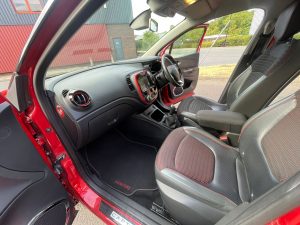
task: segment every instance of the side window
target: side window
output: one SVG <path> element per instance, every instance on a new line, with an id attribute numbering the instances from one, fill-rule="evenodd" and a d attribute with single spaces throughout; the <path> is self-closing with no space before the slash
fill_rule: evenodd
<path id="1" fill-rule="evenodd" d="M 260 25 L 264 15 L 264 11 L 260 9 L 253 9 L 239 12 L 218 18 L 207 22 L 208 28 L 202 43 L 200 52 L 199 67 L 200 71 L 197 86 L 195 90 L 195 94 L 209 98 L 213 100 L 218 101 L 225 87 L 227 82 L 244 51 L 250 40 Z"/>
<path id="2" fill-rule="evenodd" d="M 202 27 L 198 27 L 200 28 L 195 28 L 185 33 L 175 40 L 169 49 L 169 54 L 170 54 L 175 58 L 183 56 L 192 54 L 197 52 L 198 48 L 204 34 L 206 28 Z"/>
<path id="3" fill-rule="evenodd" d="M 295 79 L 282 90 L 278 95 L 270 104 L 271 105 L 275 103 L 292 94 L 299 90 L 300 84 L 300 78 L 298 74 L 298 77 Z"/>
<path id="4" fill-rule="evenodd" d="M 39 13 L 42 11 L 43 7 L 40 0 L 11 0 L 12 5 L 16 12 L 16 13 L 25 14 L 32 14 Z"/>
<path id="5" fill-rule="evenodd" d="M 296 78 L 283 89 L 278 95 L 270 104 L 271 105 L 275 103 L 292 94 L 299 90 L 300 84 L 300 74 L 298 74 Z M 298 40 L 299 42 L 300 38 L 300 31 L 293 36 L 293 39 Z"/>

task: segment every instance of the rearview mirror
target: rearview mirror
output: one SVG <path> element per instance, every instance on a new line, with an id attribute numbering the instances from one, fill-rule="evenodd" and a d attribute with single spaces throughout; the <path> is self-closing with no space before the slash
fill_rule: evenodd
<path id="1" fill-rule="evenodd" d="M 157 21 L 153 20 L 155 19 L 150 18 L 149 23 L 149 30 L 153 32 L 157 32 L 158 30 L 158 25 Z"/>
<path id="2" fill-rule="evenodd" d="M 140 14 L 130 23 L 130 27 L 134 30 L 139 30 L 148 29 L 153 32 L 156 32 L 158 29 L 158 24 L 155 20 L 151 19 L 151 10 L 149 9 L 144 11 Z"/>

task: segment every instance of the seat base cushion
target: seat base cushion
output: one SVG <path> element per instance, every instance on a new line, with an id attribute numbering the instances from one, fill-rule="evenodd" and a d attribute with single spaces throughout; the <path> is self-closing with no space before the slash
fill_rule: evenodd
<path id="1" fill-rule="evenodd" d="M 155 169 L 157 182 L 166 207 L 174 218 L 184 224 L 212 224 L 216 222 L 223 216 L 239 204 L 249 199 L 249 193 L 243 164 L 239 158 L 238 149 L 228 146 L 213 136 L 201 130 L 191 127 L 182 127 L 172 131 L 163 144 L 156 158 Z"/>

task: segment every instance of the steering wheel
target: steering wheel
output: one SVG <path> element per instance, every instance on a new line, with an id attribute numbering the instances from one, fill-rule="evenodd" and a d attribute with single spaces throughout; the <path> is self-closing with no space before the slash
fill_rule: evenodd
<path id="1" fill-rule="evenodd" d="M 184 83 L 184 78 L 180 68 L 175 60 L 172 56 L 168 54 L 164 54 L 162 57 L 161 61 L 164 74 L 166 79 L 172 84 L 177 87 L 183 87 Z"/>

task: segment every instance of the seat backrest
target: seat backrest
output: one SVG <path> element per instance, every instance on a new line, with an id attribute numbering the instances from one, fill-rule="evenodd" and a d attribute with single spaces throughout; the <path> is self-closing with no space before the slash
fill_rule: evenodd
<path id="1" fill-rule="evenodd" d="M 252 200 L 258 197 L 279 183 L 286 180 L 300 171 L 300 90 L 294 94 L 261 111 L 249 119 L 242 129 L 239 145 L 240 154 L 245 166 L 250 192 Z"/>
<path id="2" fill-rule="evenodd" d="M 274 35 L 277 42 L 274 47 L 265 51 L 244 71 L 235 79 L 229 87 L 227 94 L 227 103 L 229 110 L 242 113 L 249 117 L 253 115 L 265 106 L 268 101 L 277 93 L 279 89 L 295 75 L 300 67 L 298 61 L 300 54 L 300 41 L 294 40 L 291 37 L 300 30 L 300 5 L 299 1 L 296 1 L 285 10 L 279 17 L 276 23 Z M 281 75 L 283 71 L 285 75 Z"/>
<path id="3" fill-rule="evenodd" d="M 276 66 L 282 62 L 284 58 L 290 52 L 292 45 L 291 41 L 286 43 L 283 43 L 275 46 L 271 49 L 266 51 L 261 55 L 244 71 L 233 81 L 228 90 L 227 97 L 227 102 L 226 102 L 229 107 L 243 94 L 250 89 L 256 87 L 258 83 L 262 82 Z"/>

